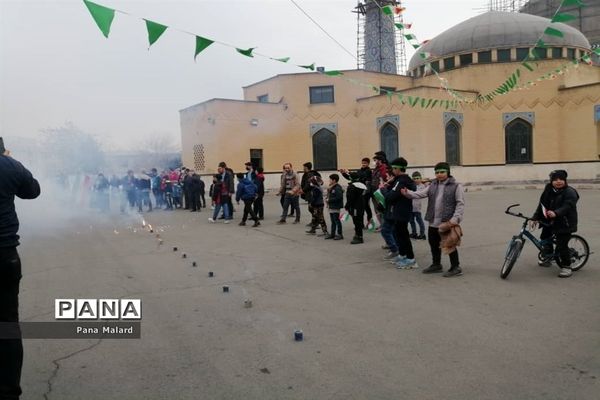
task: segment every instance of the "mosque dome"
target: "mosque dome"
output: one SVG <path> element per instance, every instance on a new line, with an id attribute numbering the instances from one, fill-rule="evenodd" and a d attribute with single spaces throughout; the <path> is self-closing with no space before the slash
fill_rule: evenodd
<path id="1" fill-rule="evenodd" d="M 526 47 L 533 47 L 541 37 L 547 46 L 567 47 L 590 50 L 590 44 L 584 35 L 576 29 L 563 23 L 552 23 L 550 27 L 562 31 L 563 37 L 542 35 L 543 31 L 550 26 L 550 19 L 524 13 L 489 11 L 460 23 L 440 34 L 422 46 L 411 59 L 409 65 L 409 71 L 417 68 L 425 63 L 418 52 L 430 53 L 429 61 L 459 54 L 503 48 Z"/>

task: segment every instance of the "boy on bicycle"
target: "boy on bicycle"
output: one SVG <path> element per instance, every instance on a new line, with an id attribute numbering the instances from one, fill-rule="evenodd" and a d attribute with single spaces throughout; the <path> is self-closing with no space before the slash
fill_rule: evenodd
<path id="1" fill-rule="evenodd" d="M 578 217 L 576 205 L 579 198 L 578 192 L 567 184 L 567 171 L 563 170 L 555 170 L 550 173 L 550 183 L 547 184 L 542 194 L 537 208 L 532 218 L 533 219 L 532 226 L 534 229 L 537 225 L 537 221 L 541 221 L 548 225 L 543 225 L 540 239 L 549 241 L 550 244 L 547 249 L 550 254 L 553 251 L 551 242 L 553 234 L 555 236 L 557 251 L 559 255 L 556 260 L 560 268 L 559 277 L 566 278 L 572 275 L 570 255 L 568 245 L 572 233 L 577 232 L 577 227 Z M 550 267 L 550 262 L 546 263 L 540 262 L 540 266 Z"/>

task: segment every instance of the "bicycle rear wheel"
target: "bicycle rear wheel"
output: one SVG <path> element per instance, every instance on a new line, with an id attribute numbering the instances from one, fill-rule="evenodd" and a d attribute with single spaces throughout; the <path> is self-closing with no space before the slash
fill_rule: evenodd
<path id="1" fill-rule="evenodd" d="M 571 261 L 571 269 L 574 271 L 581 269 L 586 263 L 588 261 L 590 252 L 588 243 L 584 238 L 578 235 L 572 235 L 568 243 Z"/>
<path id="2" fill-rule="evenodd" d="M 504 262 L 502 266 L 500 275 L 502 279 L 506 279 L 510 273 L 517 260 L 524 245 L 524 240 L 517 236 L 512 239 L 509 244 Z"/>

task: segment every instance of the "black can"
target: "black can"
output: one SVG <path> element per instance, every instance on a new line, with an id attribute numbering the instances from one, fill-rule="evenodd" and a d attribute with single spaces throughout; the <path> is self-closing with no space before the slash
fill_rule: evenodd
<path id="1" fill-rule="evenodd" d="M 223 286 L 222 290 L 223 290 L 224 293 L 229 293 L 229 286 Z"/>
<path id="2" fill-rule="evenodd" d="M 303 341 L 303 331 L 301 330 L 296 330 L 294 333 L 294 337 L 295 341 Z"/>
<path id="3" fill-rule="evenodd" d="M 214 277 L 214 273 L 211 271 L 208 272 L 208 277 Z"/>

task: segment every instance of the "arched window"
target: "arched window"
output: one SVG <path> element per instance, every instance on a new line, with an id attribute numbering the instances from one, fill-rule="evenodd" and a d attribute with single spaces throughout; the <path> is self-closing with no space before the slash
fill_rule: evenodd
<path id="1" fill-rule="evenodd" d="M 533 159 L 532 154 L 532 125 L 522 119 L 518 118 L 506 125 L 505 130 L 505 138 L 506 160 L 506 164 L 531 163 Z"/>
<path id="2" fill-rule="evenodd" d="M 312 138 L 313 150 L 313 162 L 315 170 L 337 170 L 337 150 L 336 135 L 327 129 L 323 128 L 314 134 Z"/>
<path id="3" fill-rule="evenodd" d="M 446 161 L 451 165 L 461 165 L 460 150 L 460 126 L 455 119 L 451 119 L 447 124 L 445 128 L 445 143 Z"/>
<path id="4" fill-rule="evenodd" d="M 398 129 L 394 125 L 390 123 L 386 123 L 381 130 L 380 134 L 381 138 L 381 150 L 385 152 L 388 160 L 391 161 L 398 157 L 399 152 L 398 135 Z"/>

